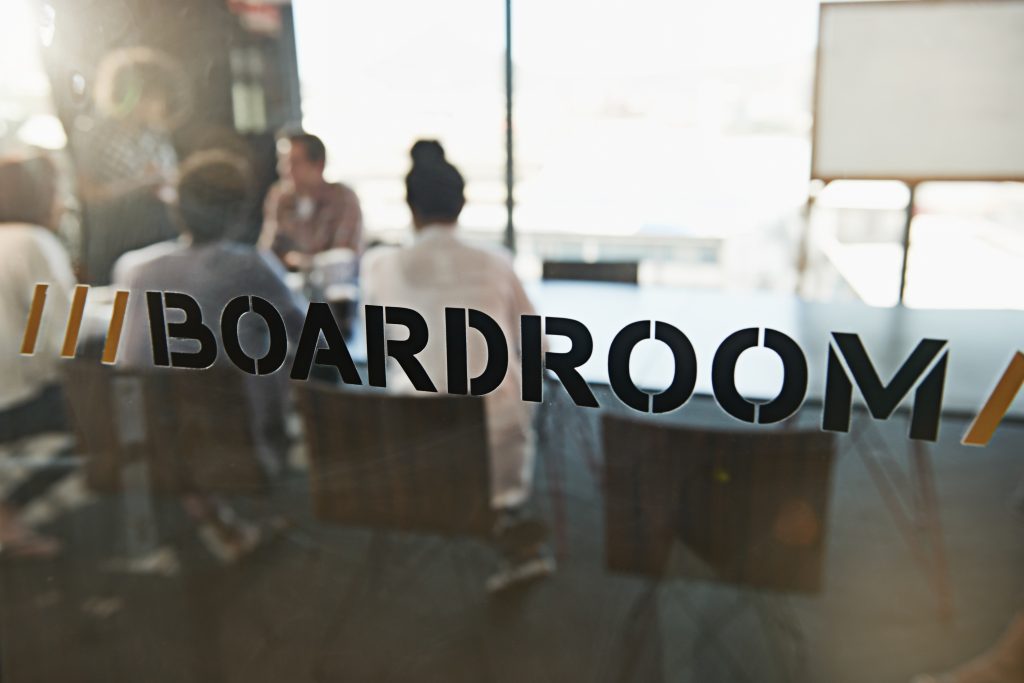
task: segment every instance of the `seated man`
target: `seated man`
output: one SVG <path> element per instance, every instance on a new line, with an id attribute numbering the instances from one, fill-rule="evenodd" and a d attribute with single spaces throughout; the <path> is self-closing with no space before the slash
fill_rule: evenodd
<path id="1" fill-rule="evenodd" d="M 524 522 L 519 511 L 530 494 L 534 452 L 532 438 L 530 405 L 520 400 L 522 372 L 518 348 L 520 315 L 533 314 L 533 308 L 513 268 L 509 254 L 468 245 L 457 235 L 457 220 L 465 202 L 463 176 L 445 158 L 441 145 L 435 141 L 418 141 L 412 149 L 413 166 L 406 179 L 408 205 L 411 209 L 416 238 L 412 246 L 396 249 L 381 248 L 367 253 L 363 266 L 363 300 L 366 304 L 409 307 L 422 314 L 431 330 L 444 330 L 444 307 L 472 308 L 487 314 L 499 324 L 509 344 L 508 371 L 500 387 L 485 396 L 490 459 L 492 507 L 498 511 L 498 538 L 508 565 L 488 583 L 490 590 L 499 590 L 520 581 L 548 574 L 554 569 L 553 561 L 541 552 L 539 534 L 526 531 L 539 525 Z M 443 335 L 434 335 L 418 357 L 436 387 L 445 387 L 445 352 Z M 471 376 L 479 375 L 486 362 L 486 347 L 478 335 L 470 335 L 466 346 Z M 389 373 L 388 386 L 398 390 L 413 389 L 403 373 Z"/>
<path id="2" fill-rule="evenodd" d="M 311 256 L 330 249 L 345 248 L 357 253 L 361 250 L 362 230 L 362 215 L 358 199 L 353 191 L 345 185 L 327 182 L 323 175 L 326 162 L 326 152 L 323 142 L 316 136 L 305 133 L 296 133 L 281 137 L 278 144 L 278 168 L 280 180 L 271 187 L 264 204 L 264 225 L 259 245 L 275 252 L 290 269 L 299 270 L 308 267 Z"/>
<path id="3" fill-rule="evenodd" d="M 169 291 L 186 293 L 198 302 L 205 323 L 216 335 L 219 349 L 223 349 L 219 320 L 222 309 L 232 298 L 243 295 L 258 296 L 270 302 L 281 315 L 292 339 L 296 339 L 304 318 L 304 302 L 290 292 L 283 279 L 284 273 L 274 256 L 259 252 L 255 247 L 231 242 L 224 238 L 243 216 L 250 189 L 248 170 L 240 160 L 220 151 L 198 153 L 183 163 L 178 187 L 178 218 L 183 235 L 177 243 L 163 243 L 124 255 L 115 266 L 115 286 L 132 291 L 124 326 L 120 365 L 142 368 L 153 367 L 152 345 L 144 291 Z M 284 430 L 284 414 L 288 375 L 280 372 L 267 376 L 246 376 L 251 422 L 260 460 L 271 472 L 283 466 L 287 441 Z M 213 553 L 226 560 L 238 559 L 254 541 L 251 527 L 226 521 L 230 514 L 214 501 L 196 496 L 186 499 L 187 510 L 202 523 L 201 536 Z M 258 316 L 247 315 L 240 318 L 238 336 L 242 348 L 255 355 L 268 346 L 268 329 Z M 170 351 L 194 352 L 194 341 L 171 338 Z M 215 364 L 233 368 L 224 352 L 219 353 Z"/>

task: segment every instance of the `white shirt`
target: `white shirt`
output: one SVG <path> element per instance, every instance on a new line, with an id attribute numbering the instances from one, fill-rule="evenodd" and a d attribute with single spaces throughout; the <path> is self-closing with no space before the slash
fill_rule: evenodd
<path id="1" fill-rule="evenodd" d="M 47 385 L 57 382 L 61 349 L 70 308 L 70 298 L 75 282 L 68 256 L 62 244 L 52 232 L 42 227 L 25 224 L 1 224 L 0 229 L 0 377 L 0 410 L 9 408 L 32 398 Z M 49 283 L 35 351 L 32 356 L 21 356 L 20 350 L 36 283 Z"/>
<path id="2" fill-rule="evenodd" d="M 362 267 L 363 304 L 406 307 L 417 311 L 426 321 L 429 332 L 428 345 L 417 356 L 438 391 L 446 392 L 447 384 L 444 307 L 472 308 L 487 314 L 499 324 L 508 343 L 509 361 L 505 380 L 496 390 L 485 397 L 490 451 L 492 502 L 496 508 L 519 505 L 529 493 L 533 455 L 531 423 L 532 405 L 521 400 L 520 316 L 534 313 L 534 309 L 513 269 L 509 253 L 496 249 L 485 249 L 467 244 L 458 237 L 454 225 L 431 225 L 421 229 L 412 245 L 400 248 L 377 248 L 364 255 Z M 480 333 L 469 331 L 467 345 L 470 378 L 478 376 L 486 365 L 486 346 Z M 414 391 L 411 383 L 397 364 L 391 361 L 387 376 L 389 390 L 405 393 Z M 388 331 L 389 337 L 400 338 L 403 333 L 397 329 Z"/>

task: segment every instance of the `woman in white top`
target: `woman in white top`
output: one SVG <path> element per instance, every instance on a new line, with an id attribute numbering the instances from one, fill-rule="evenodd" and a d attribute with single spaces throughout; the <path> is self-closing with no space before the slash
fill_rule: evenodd
<path id="1" fill-rule="evenodd" d="M 0 162 L 0 338 L 0 443 L 6 443 L 38 433 L 67 430 L 63 396 L 59 388 L 58 365 L 65 325 L 70 305 L 70 294 L 75 282 L 67 252 L 53 232 L 59 214 L 56 167 L 49 158 L 39 156 Z M 35 534 L 21 522 L 19 510 L 67 473 L 67 468 L 56 467 L 36 470 L 0 501 L 0 552 L 15 555 L 53 555 L 58 548 L 56 541 Z M 45 314 L 38 332 L 34 355 L 24 356 L 19 353 L 36 283 L 48 283 Z"/>
<path id="2" fill-rule="evenodd" d="M 445 307 L 473 308 L 497 321 L 508 343 L 508 368 L 503 383 L 485 397 L 490 459 L 492 507 L 498 512 L 498 524 L 516 528 L 515 537 L 524 539 L 522 517 L 515 512 L 522 507 L 530 492 L 534 452 L 531 424 L 532 405 L 521 400 L 520 317 L 535 312 L 512 266 L 510 255 L 500 249 L 475 247 L 460 239 L 456 224 L 464 203 L 464 182 L 458 170 L 446 160 L 443 148 L 435 141 L 420 140 L 412 148 L 413 166 L 406 179 L 407 199 L 412 215 L 415 237 L 413 244 L 400 248 L 376 248 L 365 255 L 362 266 L 363 303 L 373 305 L 408 307 L 422 315 L 432 333 L 424 350 L 416 355 L 436 388 L 446 387 Z M 551 572 L 553 564 L 535 553 L 539 540 L 524 554 L 522 542 L 510 560 L 508 573 L 493 577 L 491 589 Z M 479 376 L 486 364 L 487 350 L 481 335 L 469 333 L 467 343 L 469 377 Z M 388 388 L 395 391 L 414 391 L 411 383 L 397 365 L 388 369 Z"/>

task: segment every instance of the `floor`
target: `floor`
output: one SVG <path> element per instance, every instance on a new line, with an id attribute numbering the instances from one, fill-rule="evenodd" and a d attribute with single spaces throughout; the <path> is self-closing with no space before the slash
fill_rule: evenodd
<path id="1" fill-rule="evenodd" d="M 862 459 L 850 447 L 853 436 L 841 437 L 828 523 L 824 590 L 815 596 L 779 596 L 721 584 L 675 579 L 661 581 L 612 573 L 604 569 L 601 495 L 590 464 L 600 457 L 597 411 L 571 407 L 557 397 L 546 403 L 537 478 L 536 509 L 554 522 L 553 490 L 559 490 L 566 514 L 558 574 L 550 579 L 501 598 L 488 598 L 482 584 L 495 562 L 489 548 L 478 542 L 329 527 L 311 518 L 304 475 L 294 474 L 269 501 L 240 501 L 239 510 L 251 516 L 282 508 L 295 518 L 295 528 L 239 567 L 222 568 L 206 554 L 173 501 L 156 502 L 160 541 L 173 553 L 160 572 L 130 572 L 118 561 L 127 548 L 126 500 L 99 496 L 56 519 L 49 528 L 68 543 L 61 560 L 0 564 L 0 679 L 5 683 L 37 681 L 517 681 L 803 681 L 901 683 L 920 672 L 942 670 L 973 655 L 993 641 L 1024 598 L 1024 518 L 1010 504 L 1024 472 L 1022 425 L 1003 425 L 987 449 L 970 449 L 957 444 L 965 424 L 947 420 L 932 451 L 952 584 L 953 618 L 942 620 L 933 588 L 901 538 Z M 851 434 L 873 429 L 895 453 L 907 445 L 905 420 L 880 423 L 858 414 Z M 716 406 L 694 401 L 671 419 L 717 425 L 724 419 Z M 551 462 L 563 463 L 562 485 L 553 486 Z M 809 425 L 820 417 L 810 405 L 801 414 Z"/>

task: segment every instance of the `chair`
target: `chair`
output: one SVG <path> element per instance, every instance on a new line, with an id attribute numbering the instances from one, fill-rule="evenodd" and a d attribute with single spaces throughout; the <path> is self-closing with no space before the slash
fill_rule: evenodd
<path id="1" fill-rule="evenodd" d="M 198 371 L 129 371 L 110 368 L 91 361 L 69 361 L 64 368 L 64 383 L 78 448 L 87 456 L 85 464 L 86 482 L 95 492 L 114 493 L 122 491 L 122 472 L 127 464 L 146 461 L 150 487 L 156 494 L 175 495 L 192 492 L 216 494 L 255 494 L 265 492 L 269 483 L 267 471 L 258 454 L 256 429 L 262 426 L 253 416 L 244 383 L 249 378 L 231 370 L 213 369 Z"/>
<path id="2" fill-rule="evenodd" d="M 324 522 L 431 534 L 485 536 L 491 529 L 490 492 L 486 422 L 482 398 L 454 396 L 410 397 L 363 391 L 344 391 L 311 383 L 295 387 L 309 449 L 311 490 L 315 515 Z"/>
<path id="3" fill-rule="evenodd" d="M 827 512 L 835 451 L 833 435 L 817 431 L 716 431 L 665 425 L 643 420 L 606 415 L 602 422 L 605 477 L 605 534 L 607 566 L 613 570 L 662 577 L 669 568 L 686 572 L 700 567 L 670 567 L 668 563 L 673 544 L 679 543 L 710 568 L 713 580 L 771 590 L 813 593 L 821 589 Z"/>
<path id="4" fill-rule="evenodd" d="M 635 261 L 603 261 L 593 262 L 545 260 L 542 265 L 542 280 L 573 280 L 637 284 L 639 264 Z"/>
<path id="5" fill-rule="evenodd" d="M 631 610 L 630 621 L 646 624 L 645 633 L 657 622 L 657 587 L 660 579 L 674 576 L 726 584 L 757 592 L 739 591 L 728 606 L 712 619 L 702 618 L 692 603 L 679 610 L 697 622 L 700 641 L 693 649 L 695 658 L 712 651 L 718 660 L 740 669 L 739 658 L 731 655 L 719 640 L 725 627 L 749 607 L 755 611 L 772 654 L 788 681 L 803 678 L 805 662 L 804 636 L 798 620 L 786 603 L 770 602 L 762 592 L 812 594 L 821 591 L 828 505 L 835 450 L 833 435 L 818 431 L 721 431 L 688 428 L 640 419 L 605 415 L 602 421 L 604 460 L 605 555 L 607 568 L 648 578 L 648 585 Z"/>
<path id="6" fill-rule="evenodd" d="M 122 469 L 131 462 L 140 461 L 158 442 L 150 426 L 158 423 L 162 408 L 153 393 L 144 391 L 142 378 L 134 373 L 122 372 L 94 361 L 74 360 L 65 363 L 62 368 L 63 382 L 70 417 L 78 449 L 86 456 L 84 466 L 86 483 L 92 490 L 102 493 L 116 493 L 122 490 Z"/>

